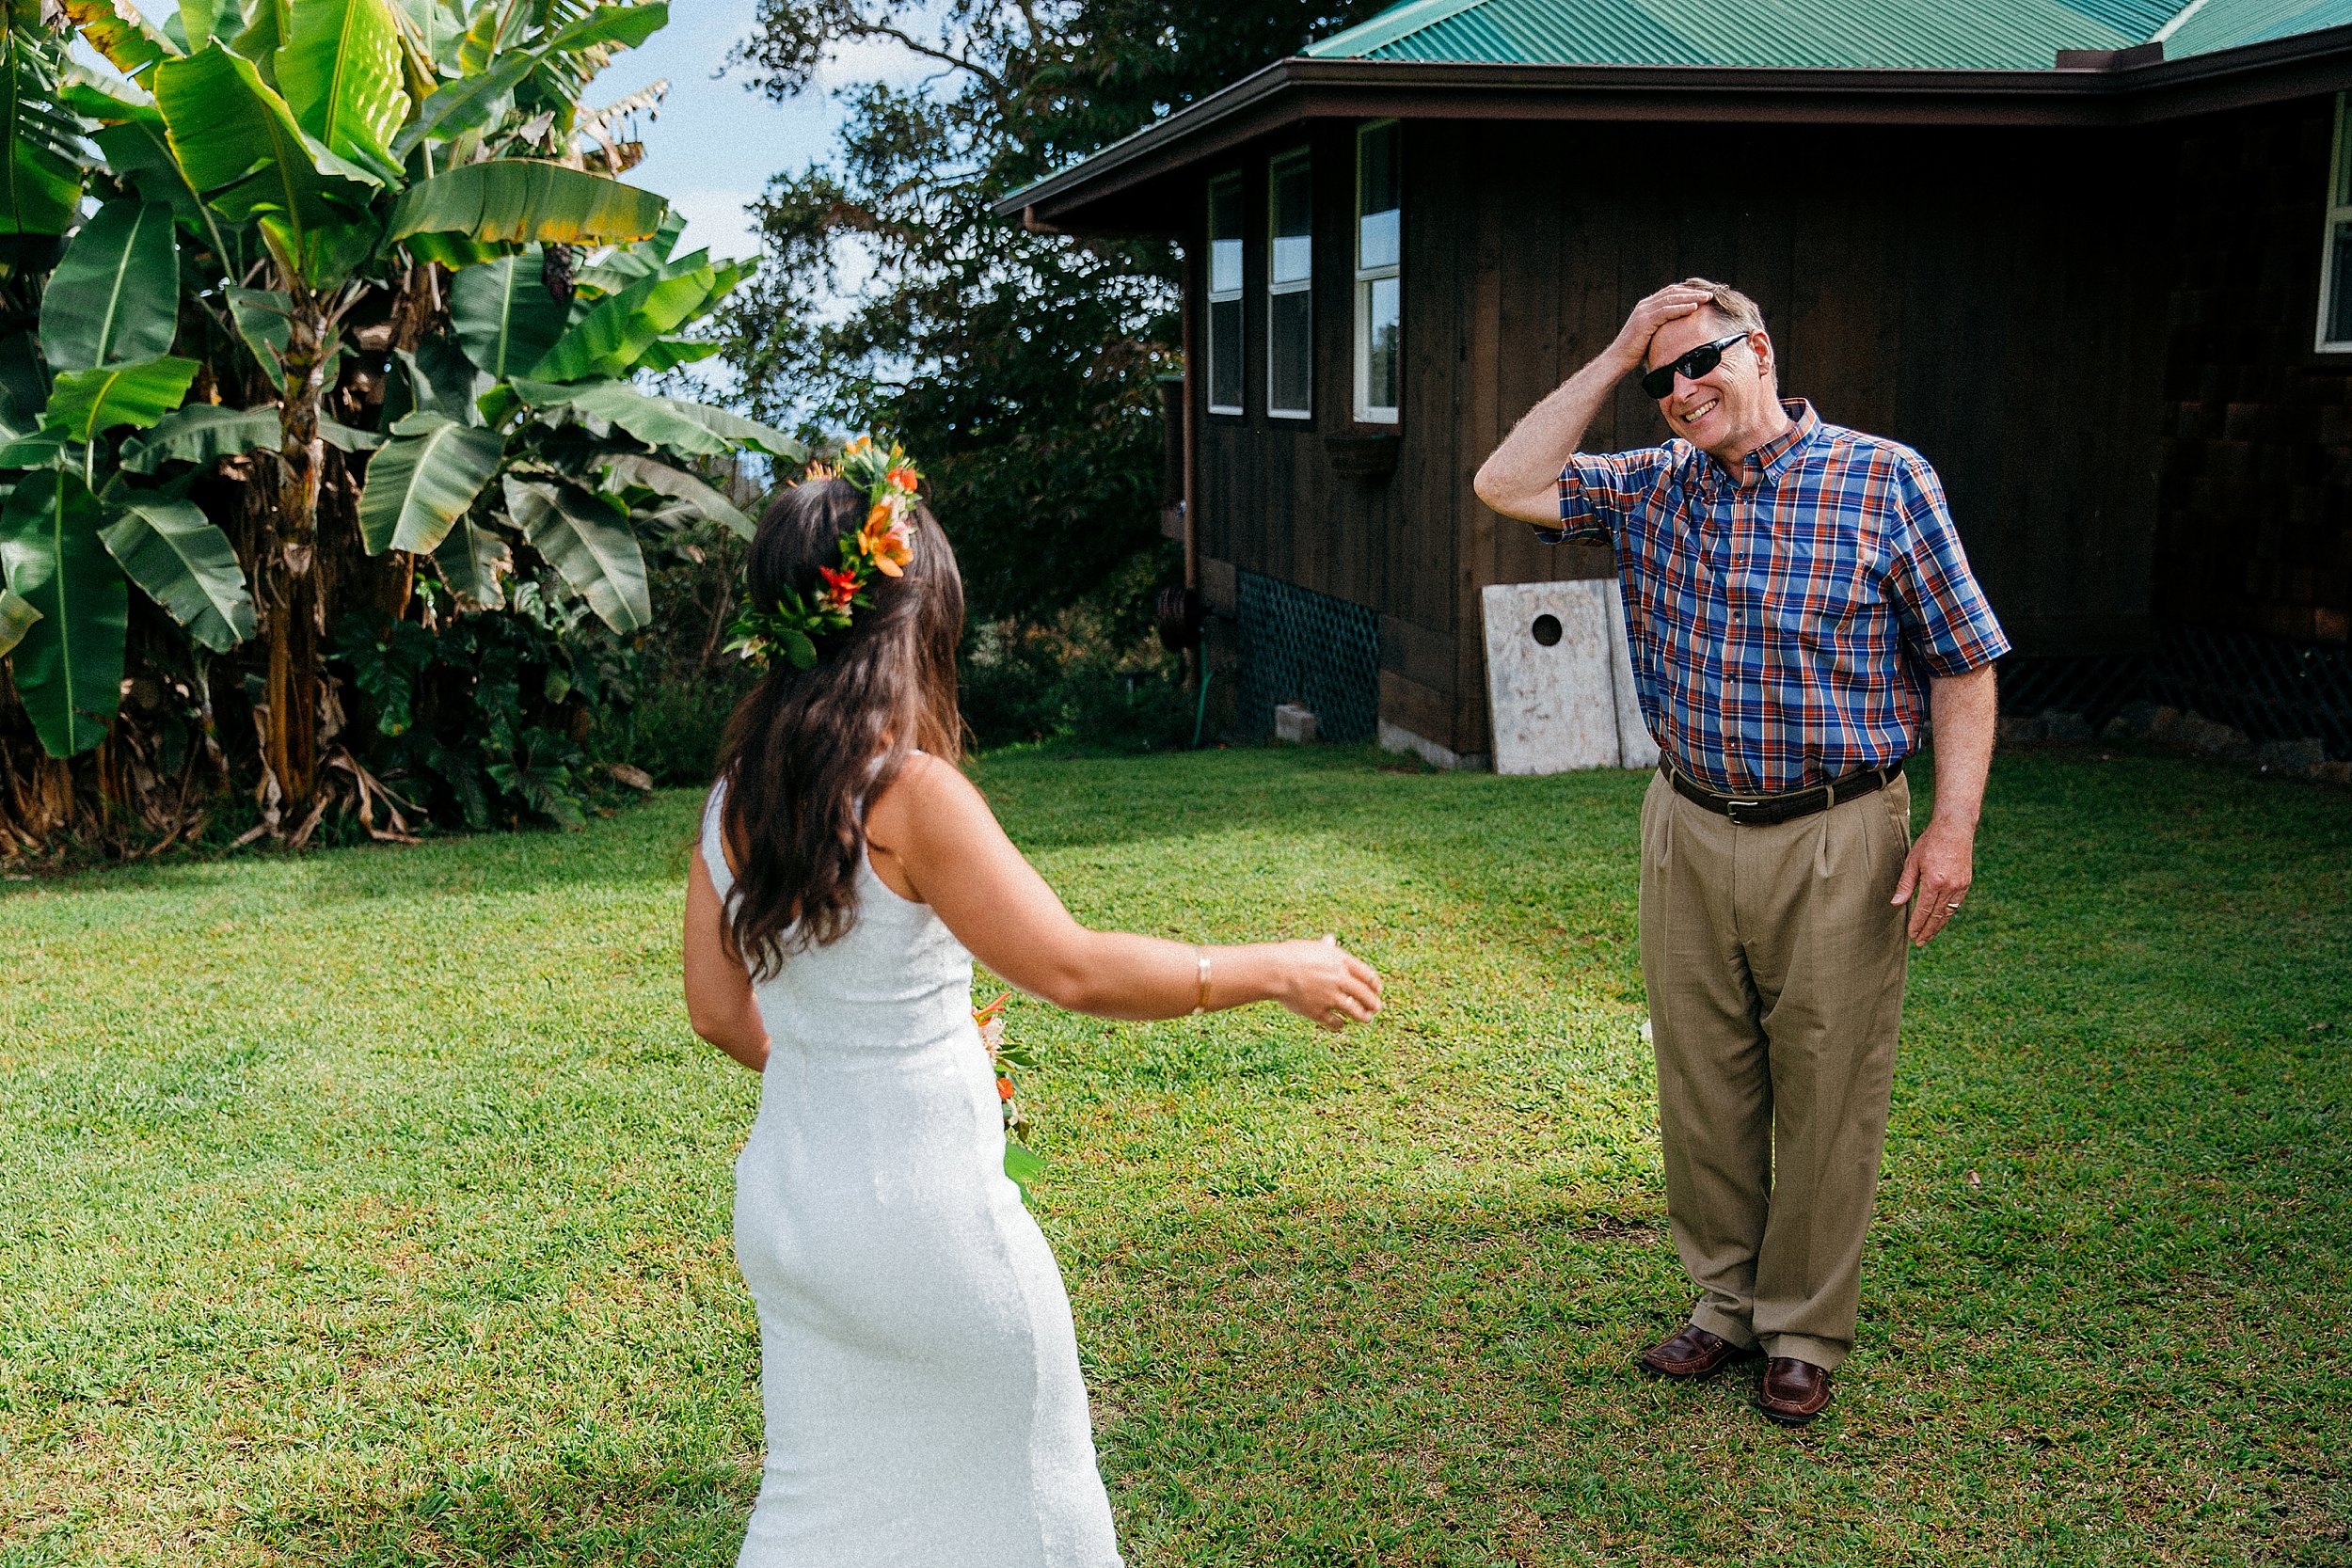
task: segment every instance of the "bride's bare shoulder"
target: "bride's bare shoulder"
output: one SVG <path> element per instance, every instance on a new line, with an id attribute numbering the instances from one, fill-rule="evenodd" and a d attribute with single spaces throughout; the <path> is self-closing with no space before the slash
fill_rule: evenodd
<path id="1" fill-rule="evenodd" d="M 889 782 L 868 803 L 866 820 L 869 840 L 883 846 L 904 842 L 914 825 L 946 821 L 974 809 L 988 810 L 976 785 L 953 764 L 926 752 L 911 752 Z"/>

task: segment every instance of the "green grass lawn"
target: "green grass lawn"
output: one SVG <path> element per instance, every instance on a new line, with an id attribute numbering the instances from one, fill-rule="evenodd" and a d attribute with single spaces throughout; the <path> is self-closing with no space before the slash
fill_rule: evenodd
<path id="1" fill-rule="evenodd" d="M 1633 931 L 1637 776 L 1522 780 L 1391 771 L 1362 753 L 1231 752 L 1130 761 L 997 757 L 979 770 L 1009 826 L 1085 920 L 1206 940 L 1340 932 L 1389 977 L 1383 1019 L 1336 1040 L 1269 1008 L 1150 1026 L 1105 1024 L 1017 1003 L 1011 1021 L 1050 1060 L 1025 1086 L 1050 1160 L 1038 1206 L 1068 1275 L 1121 1536 L 1133 1564 L 2352 1563 L 2352 940 L 2345 916 L 2352 800 L 2166 759 L 2025 753 L 1998 765 L 1969 911 L 1915 965 L 1860 1341 L 1830 1416 L 1804 1434 L 1767 1426 L 1739 1375 L 1696 1388 L 1644 1381 L 1630 1360 L 1689 1305 L 1667 1239 Z M 677 792 L 576 835 L 519 835 L 8 883 L 0 899 L 12 953 L 0 990 L 0 1564 L 731 1563 L 755 1488 L 759 1440 L 755 1323 L 730 1257 L 731 1164 L 757 1085 L 690 1036 L 675 991 L 676 926 L 695 798 Z"/>

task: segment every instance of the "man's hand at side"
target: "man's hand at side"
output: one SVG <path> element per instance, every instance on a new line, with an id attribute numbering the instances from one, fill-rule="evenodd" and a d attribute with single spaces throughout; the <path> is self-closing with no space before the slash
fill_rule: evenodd
<path id="1" fill-rule="evenodd" d="M 1973 879 L 1973 839 L 1981 808 L 1996 727 L 1996 692 L 1994 669 L 1989 665 L 1958 676 L 1930 679 L 1934 742 L 1936 795 L 1932 818 L 1913 846 L 1890 903 L 1911 905 L 1907 935 L 1915 946 L 1923 946 L 1941 930 L 1964 901 Z"/>
<path id="2" fill-rule="evenodd" d="M 1557 478 L 1617 381 L 1642 365 L 1657 329 L 1708 304 L 1708 291 L 1676 283 L 1645 297 L 1633 309 L 1611 345 L 1530 411 L 1486 461 L 1473 483 L 1484 503 L 1502 515 L 1539 526 L 1558 523 Z"/>

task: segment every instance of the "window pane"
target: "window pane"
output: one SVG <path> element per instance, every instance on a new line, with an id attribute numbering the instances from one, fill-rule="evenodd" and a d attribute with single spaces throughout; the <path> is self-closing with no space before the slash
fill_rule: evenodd
<path id="1" fill-rule="evenodd" d="M 1397 153 L 1399 126 L 1393 122 L 1359 133 L 1359 214 L 1364 215 L 1393 211 L 1401 206 L 1401 179 Z M 1366 259 L 1360 263 L 1368 266 L 1377 264 Z"/>
<path id="2" fill-rule="evenodd" d="M 1368 359 L 1365 402 L 1368 408 L 1392 410 L 1398 406 L 1399 390 L 1400 287 L 1398 279 L 1390 277 L 1372 280 L 1364 286 L 1368 292 Z"/>
<path id="3" fill-rule="evenodd" d="M 1236 300 L 1212 303 L 1209 309 L 1208 354 L 1209 357 L 1209 402 L 1214 408 L 1239 411 L 1243 405 L 1243 302 Z"/>
<path id="4" fill-rule="evenodd" d="M 1210 290 L 1215 294 L 1237 293 L 1243 289 L 1243 241 L 1236 239 L 1215 239 L 1211 244 Z"/>
<path id="5" fill-rule="evenodd" d="M 1270 166 L 1271 230 L 1273 237 L 1270 281 L 1276 284 L 1303 281 L 1311 277 L 1311 166 L 1305 155 L 1295 155 L 1275 160 Z"/>
<path id="6" fill-rule="evenodd" d="M 1384 212 L 1366 214 L 1359 220 L 1358 266 L 1362 269 L 1394 266 L 1399 263 L 1399 212 L 1392 208 Z"/>
<path id="7" fill-rule="evenodd" d="M 2332 197 L 2332 204 L 2339 207 L 2352 204 L 2352 158 L 2347 158 L 2347 140 L 2352 138 L 2352 119 L 2344 113 L 2345 97 L 2340 93 L 2337 103 L 2337 119 L 2336 187 Z"/>
<path id="8" fill-rule="evenodd" d="M 1239 239 L 1242 234 L 1241 196 L 1239 176 L 1228 175 L 1211 182 L 1209 185 L 1209 236 L 1212 240 Z"/>
<path id="9" fill-rule="evenodd" d="M 2327 341 L 2336 343 L 2352 341 L 2352 222 L 2336 224 L 2331 238 L 2330 296 L 2327 311 Z"/>
<path id="10" fill-rule="evenodd" d="M 1270 371 L 1269 407 L 1276 411 L 1297 414 L 1310 412 L 1311 341 L 1311 293 L 1303 290 L 1270 297 Z"/>

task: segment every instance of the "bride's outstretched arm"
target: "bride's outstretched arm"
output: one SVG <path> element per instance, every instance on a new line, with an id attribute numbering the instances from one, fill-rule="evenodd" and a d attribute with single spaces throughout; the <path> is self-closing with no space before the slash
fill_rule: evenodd
<path id="1" fill-rule="evenodd" d="M 979 791 L 954 766 L 917 754 L 867 810 L 867 835 L 879 874 L 929 905 L 982 964 L 1017 988 L 1075 1011 L 1117 1019 L 1160 1019 L 1188 1014 L 1200 999 L 1200 956 L 1209 957 L 1206 1006 L 1213 1009 L 1273 1000 L 1329 1029 L 1368 1021 L 1380 1007 L 1381 981 L 1372 968 L 1326 939 L 1204 947 L 1131 933 L 1096 931 L 1081 926 L 1003 832 Z"/>

